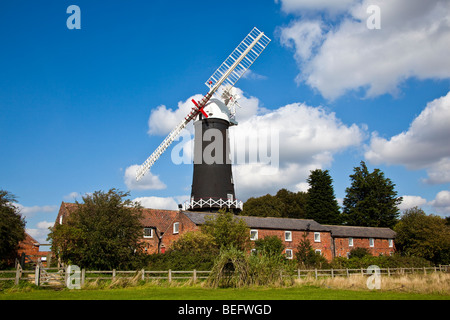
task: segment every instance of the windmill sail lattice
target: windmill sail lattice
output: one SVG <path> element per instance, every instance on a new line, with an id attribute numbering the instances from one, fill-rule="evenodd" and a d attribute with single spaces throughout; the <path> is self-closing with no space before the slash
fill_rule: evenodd
<path id="1" fill-rule="evenodd" d="M 139 180 L 148 172 L 151 167 L 161 155 L 170 145 L 191 120 L 193 120 L 202 110 L 216 91 L 222 87 L 231 88 L 249 68 L 267 46 L 271 40 L 262 32 L 254 27 L 252 30 L 205 83 L 209 87 L 209 91 L 198 103 L 194 101 L 194 106 L 189 113 L 171 132 L 151 155 L 138 169 L 136 173 L 136 179 Z"/>

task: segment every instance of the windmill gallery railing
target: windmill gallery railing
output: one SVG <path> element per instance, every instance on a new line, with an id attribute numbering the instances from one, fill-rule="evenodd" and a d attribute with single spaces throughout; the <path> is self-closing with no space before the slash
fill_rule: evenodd
<path id="1" fill-rule="evenodd" d="M 83 286 L 92 281 L 100 280 L 115 281 L 120 279 L 125 280 L 133 279 L 143 281 L 157 280 L 170 282 L 177 281 L 191 281 L 195 282 L 207 279 L 211 271 L 192 270 L 188 271 L 172 270 L 154 271 L 141 269 L 136 271 L 104 270 L 90 270 L 80 269 L 80 285 Z M 22 281 L 34 283 L 39 286 L 65 286 L 70 273 L 67 269 L 47 268 L 37 265 L 35 270 L 24 270 L 19 266 L 14 270 L 0 270 L 0 281 L 10 281 L 17 285 Z M 339 277 L 368 276 L 372 274 L 368 269 L 364 268 L 352 269 L 347 268 L 345 269 L 298 269 L 293 273 L 280 274 L 281 278 L 295 278 L 299 279 L 308 277 L 317 279 L 320 277 Z M 380 268 L 378 273 L 382 276 L 391 276 L 411 274 L 420 274 L 424 275 L 439 272 L 450 273 L 450 265 L 438 265 L 440 266 L 417 268 Z"/>

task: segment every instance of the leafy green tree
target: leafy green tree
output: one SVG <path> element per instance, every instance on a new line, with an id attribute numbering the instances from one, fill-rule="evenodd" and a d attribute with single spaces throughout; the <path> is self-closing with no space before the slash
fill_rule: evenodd
<path id="1" fill-rule="evenodd" d="M 48 237 L 52 242 L 52 249 L 55 253 L 65 263 L 72 263 L 84 268 L 95 269 L 111 269 L 118 268 L 122 269 L 133 268 L 142 256 L 142 244 L 141 205 L 125 198 L 130 195 L 115 189 L 111 189 L 107 192 L 97 191 L 91 195 L 87 195 L 82 198 L 84 203 L 77 203 L 77 208 L 69 216 L 64 224 L 55 224 Z"/>
<path id="2" fill-rule="evenodd" d="M 267 217 L 282 217 L 284 210 L 284 205 L 282 201 L 271 195 L 268 194 L 263 196 L 255 198 L 253 197 L 250 198 L 244 203 L 243 210 L 240 215 L 252 216 Z"/>
<path id="3" fill-rule="evenodd" d="M 312 219 L 321 224 L 329 224 L 333 225 L 341 223 L 341 217 L 338 203 L 335 196 L 332 184 L 333 180 L 327 170 L 316 169 L 311 172 L 307 180 L 309 187 L 308 193 L 309 195 L 306 207 L 307 218 Z"/>
<path id="4" fill-rule="evenodd" d="M 299 219 L 306 218 L 307 213 L 306 212 L 306 204 L 308 200 L 308 193 L 302 192 L 292 192 L 287 190 L 283 188 L 276 193 L 275 198 L 281 201 L 284 205 L 282 217 L 293 218 L 297 218 Z"/>
<path id="5" fill-rule="evenodd" d="M 307 238 L 307 232 L 304 232 L 301 240 L 297 248 L 297 253 L 296 251 L 295 256 L 299 265 L 304 268 L 317 267 L 321 267 L 329 265 L 326 259 L 319 253 L 314 250 L 310 242 Z"/>
<path id="6" fill-rule="evenodd" d="M 415 207 L 405 211 L 394 229 L 397 233 L 395 242 L 397 248 L 403 255 L 410 256 L 422 257 L 436 264 L 450 264 L 450 226 L 446 225 L 446 220 L 436 215 L 427 215 L 421 208 Z"/>
<path id="7" fill-rule="evenodd" d="M 375 168 L 373 172 L 369 172 L 365 162 L 361 160 L 360 167 L 354 167 L 354 174 L 350 176 L 352 182 L 350 187 L 346 189 L 346 196 L 343 202 L 343 216 L 345 221 L 348 225 L 374 227 L 387 227 L 391 228 L 396 224 L 399 213 L 398 205 L 402 202 L 402 198 L 397 196 L 395 189 L 395 185 L 389 178 L 385 178 L 384 173 L 380 170 Z"/>
<path id="8" fill-rule="evenodd" d="M 13 261 L 16 256 L 20 241 L 25 240 L 25 220 L 20 214 L 19 209 L 14 204 L 16 200 L 15 196 L 7 191 L 3 190 L 0 190 L 0 267 L 4 266 Z"/>
<path id="9" fill-rule="evenodd" d="M 245 251 L 249 249 L 250 244 L 249 229 L 245 221 L 236 217 L 233 213 L 221 209 L 218 213 L 207 217 L 205 223 L 201 227 L 201 231 L 213 238 L 218 248 L 220 249 L 233 247 L 239 250 Z"/>
<path id="10" fill-rule="evenodd" d="M 305 208 L 308 195 L 304 192 L 299 192 L 295 193 L 287 190 L 288 189 L 280 189 L 275 196 L 269 194 L 255 198 L 253 197 L 248 199 L 244 204 L 244 209 L 241 213 L 241 215 L 251 216 L 270 217 L 304 218 L 306 217 L 306 213 Z"/>

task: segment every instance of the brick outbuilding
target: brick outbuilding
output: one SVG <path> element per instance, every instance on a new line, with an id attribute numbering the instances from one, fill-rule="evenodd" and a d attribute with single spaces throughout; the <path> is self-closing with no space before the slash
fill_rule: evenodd
<path id="1" fill-rule="evenodd" d="M 313 220 L 284 218 L 241 216 L 236 215 L 236 218 L 243 219 L 249 228 L 249 236 L 252 241 L 269 236 L 277 236 L 282 240 L 285 247 L 284 252 L 287 258 L 293 258 L 298 246 L 305 235 L 314 250 L 322 255 L 329 261 L 338 256 L 346 257 L 353 248 L 362 247 L 367 248 L 374 255 L 391 255 L 395 250 L 394 242 L 395 232 L 388 228 L 342 226 L 322 225 Z M 189 231 L 198 231 L 201 225 L 205 223 L 207 216 L 215 215 L 215 213 L 210 213 L 176 210 L 164 210 L 144 208 L 142 220 L 143 232 L 142 240 L 145 244 L 144 249 L 148 254 L 163 253 L 183 234 Z M 76 204 L 63 202 L 55 222 L 64 223 L 65 218 L 76 208 Z"/>

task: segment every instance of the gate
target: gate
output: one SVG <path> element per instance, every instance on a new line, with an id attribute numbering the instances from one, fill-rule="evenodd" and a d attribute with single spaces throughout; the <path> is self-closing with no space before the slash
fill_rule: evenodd
<path id="1" fill-rule="evenodd" d="M 65 287 L 65 273 L 63 269 L 55 268 L 44 268 L 40 262 L 36 265 L 35 274 L 35 285 L 39 286 Z"/>

